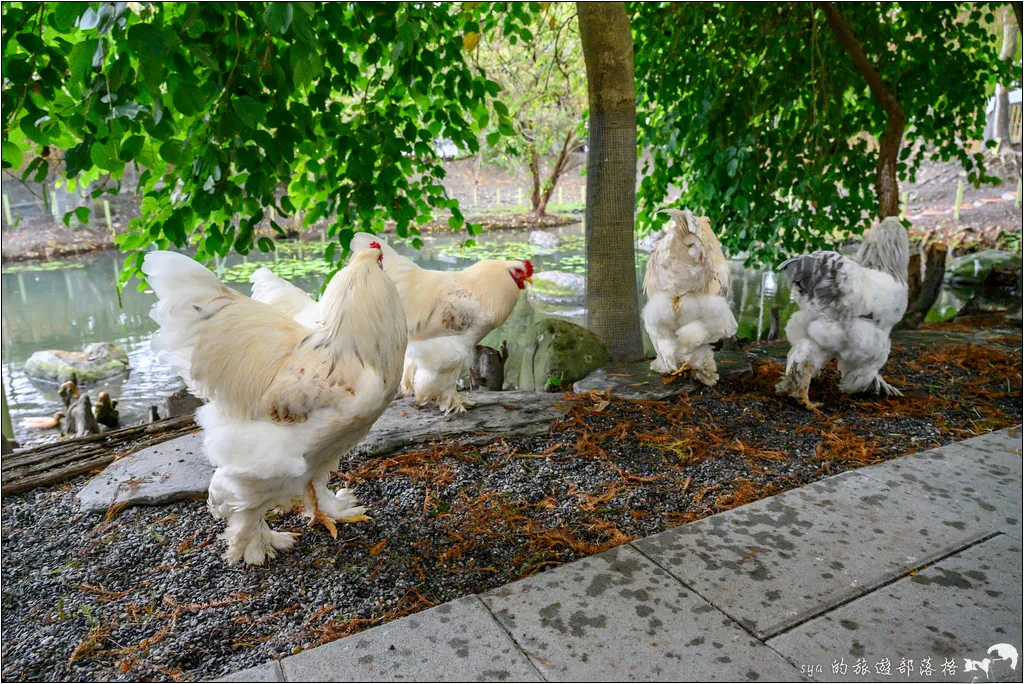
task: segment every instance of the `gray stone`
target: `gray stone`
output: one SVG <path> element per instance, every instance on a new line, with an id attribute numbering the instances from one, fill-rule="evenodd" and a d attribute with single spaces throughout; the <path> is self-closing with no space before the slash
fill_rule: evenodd
<path id="1" fill-rule="evenodd" d="M 193 413 L 206 402 L 201 399 L 194 396 L 185 388 L 181 388 L 169 396 L 164 402 L 164 417 L 167 418 Z"/>
<path id="2" fill-rule="evenodd" d="M 206 500 L 208 486 L 214 470 L 203 453 L 201 433 L 195 433 L 164 442 L 115 461 L 84 485 L 77 495 L 82 510 L 92 512 L 107 510 L 111 505 L 125 502 L 131 505 L 154 505 L 189 499 Z"/>
<path id="3" fill-rule="evenodd" d="M 547 681 L 791 681 L 798 678 L 795 668 L 635 550 L 627 545 L 489 592 L 481 598 Z"/>
<path id="4" fill-rule="evenodd" d="M 285 682 L 280 662 L 276 660 L 272 660 L 259 666 L 233 673 L 225 677 L 214 680 L 218 682 Z"/>
<path id="5" fill-rule="evenodd" d="M 561 240 L 557 234 L 551 233 L 541 230 L 534 230 L 529 233 L 528 239 L 528 243 L 535 246 L 552 249 L 560 245 Z"/>
<path id="6" fill-rule="evenodd" d="M 859 471 L 887 486 L 927 500 L 957 513 L 963 519 L 994 530 L 998 530 L 1019 540 L 1022 536 L 1021 510 L 1024 505 L 1022 475 L 1022 435 L 1018 426 L 872 466 Z"/>
<path id="7" fill-rule="evenodd" d="M 820 681 L 892 681 L 896 679 L 919 681 L 1020 681 L 1024 663 L 1018 659 L 1015 673 L 1008 662 L 987 651 L 996 644 L 1007 643 L 1020 650 L 1022 589 L 1021 542 L 1000 535 L 970 547 L 923 570 L 840 607 L 769 641 L 769 645 L 793 662 L 807 666 L 821 666 L 821 672 L 814 668 L 813 678 Z M 905 659 L 914 661 L 914 676 L 901 675 L 898 669 Z M 943 677 L 942 665 L 949 658 L 955 663 L 956 675 Z M 854 675 L 853 668 L 860 658 L 866 659 L 870 671 Z M 891 675 L 880 674 L 875 665 L 888 658 Z M 929 658 L 934 674 L 925 676 L 920 670 L 924 658 Z M 841 660 L 847 666 L 846 675 L 832 670 L 832 662 Z M 971 671 L 965 671 L 966 660 L 977 661 L 988 668 L 988 673 L 972 665 Z"/>
<path id="8" fill-rule="evenodd" d="M 518 380 L 515 384 L 520 390 L 542 390 L 570 386 L 612 360 L 611 353 L 604 341 L 584 327 L 560 319 L 546 318 L 538 321 L 528 330 L 521 345 Z"/>
<path id="9" fill-rule="evenodd" d="M 915 498 L 858 472 L 848 472 L 634 542 L 640 550 L 758 637 L 769 637 L 978 540 L 989 532 L 974 522 L 960 517 L 956 511 Z"/>
<path id="10" fill-rule="evenodd" d="M 533 274 L 533 286 L 527 290 L 531 298 L 537 301 L 564 304 L 583 304 L 585 298 L 586 278 L 580 274 L 556 271 L 544 271 Z"/>
<path id="11" fill-rule="evenodd" d="M 554 423 L 565 415 L 566 408 L 562 395 L 519 391 L 497 392 L 480 391 L 463 393 L 477 405 L 463 413 L 444 416 L 434 405 L 420 407 L 410 398 L 394 401 L 348 458 L 388 455 L 412 445 L 442 439 L 462 444 L 486 443 L 501 434 L 534 435 L 546 434 Z M 125 502 L 129 505 L 155 505 L 183 499 L 204 499 L 214 470 L 202 450 L 201 435 L 197 433 L 165 442 L 115 461 L 80 490 L 77 496 L 83 511 L 104 511 L 113 503 Z"/>
<path id="12" fill-rule="evenodd" d="M 996 250 L 985 250 L 965 255 L 950 261 L 946 268 L 946 277 L 951 283 L 964 284 L 982 284 L 994 277 L 998 279 L 1005 276 L 1010 284 L 1015 284 L 1021 270 L 1021 260 L 1020 256 L 1011 252 Z"/>
<path id="13" fill-rule="evenodd" d="M 629 400 L 648 401 L 660 401 L 693 391 L 697 386 L 690 377 L 669 378 L 650 369 L 650 360 L 603 367 L 573 385 L 573 390 L 577 393 L 585 393 L 591 391 L 611 391 L 611 397 Z M 721 382 L 750 376 L 752 371 L 749 359 L 741 352 L 729 350 L 722 350 L 715 353 L 715 357 Z M 664 379 L 672 379 L 667 384 Z"/>
<path id="14" fill-rule="evenodd" d="M 126 373 L 130 367 L 127 354 L 121 346 L 111 343 L 99 342 L 84 345 L 81 352 L 58 350 L 44 350 L 33 353 L 25 364 L 25 372 L 29 377 L 56 383 L 63 383 L 76 376 L 79 383 L 83 385 Z"/>
<path id="15" fill-rule="evenodd" d="M 469 596 L 284 659 L 282 664 L 285 678 L 289 681 L 337 682 L 342 681 L 541 681 L 537 672 L 476 596 Z"/>

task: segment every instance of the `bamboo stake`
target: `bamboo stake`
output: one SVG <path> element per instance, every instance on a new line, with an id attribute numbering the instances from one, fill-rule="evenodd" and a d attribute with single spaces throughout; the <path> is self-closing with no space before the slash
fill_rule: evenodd
<path id="1" fill-rule="evenodd" d="M 955 203 L 954 210 L 954 219 L 959 221 L 960 217 L 961 206 L 963 201 L 964 185 L 962 179 L 958 184 Z"/>

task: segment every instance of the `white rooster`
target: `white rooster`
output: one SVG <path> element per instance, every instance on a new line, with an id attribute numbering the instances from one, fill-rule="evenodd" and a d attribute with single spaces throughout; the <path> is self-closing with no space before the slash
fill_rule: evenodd
<path id="1" fill-rule="evenodd" d="M 335 521 L 360 520 L 364 511 L 347 488 L 334 494 L 325 486 L 340 457 L 357 444 L 391 401 L 398 387 L 407 340 L 405 320 L 398 291 L 382 269 L 380 248 L 359 250 L 350 264 L 333 278 L 323 294 L 318 322 L 310 330 L 281 311 L 225 287 L 209 270 L 184 255 L 167 252 L 147 253 L 142 269 L 158 298 L 150 315 L 161 327 L 152 344 L 162 360 L 175 368 L 193 393 L 210 401 L 197 411 L 197 422 L 203 427 L 205 452 L 216 469 L 209 488 L 209 506 L 215 517 L 228 519 L 226 561 L 259 564 L 294 545 L 293 534 L 271 531 L 264 517 L 273 508 L 289 509 L 300 503 L 304 514 L 336 535 Z"/>
<path id="2" fill-rule="evenodd" d="M 736 334 L 737 324 L 726 299 L 730 282 L 729 265 L 707 217 L 698 217 L 688 210 L 664 210 L 673 220 L 650 254 L 644 281 L 644 290 L 648 300 L 643 310 L 643 322 L 658 355 L 651 365 L 652 370 L 662 373 L 673 373 L 689 368 L 695 379 L 706 385 L 714 385 L 718 379 L 712 344 Z"/>
<path id="3" fill-rule="evenodd" d="M 385 253 L 384 269 L 395 284 L 401 296 L 408 324 L 409 339 L 401 388 L 403 395 L 412 395 L 422 404 L 434 400 L 445 414 L 464 411 L 473 403 L 457 394 L 456 382 L 468 372 L 474 359 L 476 346 L 488 333 L 502 325 L 513 310 L 526 283 L 532 282 L 533 266 L 529 261 L 483 260 L 461 271 L 437 271 L 424 269 L 399 254 L 379 237 L 366 233 L 356 233 L 350 245 L 357 250 L 373 241 L 379 241 Z"/>
<path id="4" fill-rule="evenodd" d="M 838 369 L 842 377 L 840 388 L 844 393 L 871 392 L 902 396 L 898 389 L 887 383 L 879 373 L 890 352 L 890 333 L 894 325 L 901 320 L 908 303 L 907 275 L 909 255 L 908 234 L 896 217 L 887 217 L 867 235 L 856 258 L 851 259 L 834 252 L 824 251 L 793 258 L 781 264 L 801 308 L 787 322 L 786 333 L 791 346 L 785 374 L 776 386 L 776 392 L 796 398 L 809 409 L 816 410 L 818 406 L 808 399 L 809 382 L 827 362 L 838 358 Z"/>

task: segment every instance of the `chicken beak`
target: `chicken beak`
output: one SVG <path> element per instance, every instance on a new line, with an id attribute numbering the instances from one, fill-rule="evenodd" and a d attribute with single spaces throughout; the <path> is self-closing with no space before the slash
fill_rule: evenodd
<path id="1" fill-rule="evenodd" d="M 526 283 L 533 284 L 532 277 L 526 277 L 525 280 Z"/>

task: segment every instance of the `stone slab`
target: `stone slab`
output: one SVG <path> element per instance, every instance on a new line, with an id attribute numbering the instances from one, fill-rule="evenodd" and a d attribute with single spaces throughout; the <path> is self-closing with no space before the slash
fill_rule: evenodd
<path id="1" fill-rule="evenodd" d="M 634 542 L 634 546 L 758 637 L 767 638 L 903 575 L 913 569 L 966 546 L 991 533 L 987 529 L 943 507 L 902 493 L 858 472 L 848 472 Z"/>
<path id="2" fill-rule="evenodd" d="M 259 666 L 236 672 L 214 681 L 221 682 L 285 682 L 280 662 L 276 660 L 272 660 Z"/>
<path id="3" fill-rule="evenodd" d="M 962 516 L 1021 540 L 1024 481 L 1022 477 L 1022 452 L 1024 445 L 1021 428 L 1018 426 L 872 466 L 859 471 L 884 484 L 957 511 Z"/>
<path id="4" fill-rule="evenodd" d="M 282 664 L 285 680 L 290 681 L 323 682 L 364 681 L 541 681 L 537 672 L 476 596 L 469 596 L 284 659 Z"/>
<path id="5" fill-rule="evenodd" d="M 917 573 L 873 592 L 775 638 L 767 643 L 795 663 L 812 669 L 811 676 L 818 681 L 891 681 L 895 679 L 922 681 L 1021 681 L 1024 664 L 1018 657 L 1015 670 L 988 649 L 997 644 L 1008 643 L 1019 655 L 1022 651 L 1022 543 L 1004 535 L 998 535 L 947 558 Z M 898 667 L 913 659 L 913 677 L 901 674 Z M 861 658 L 867 662 L 869 672 L 854 674 L 854 666 Z M 957 673 L 943 673 L 942 664 L 952 659 Z M 921 671 L 923 659 L 928 658 L 934 672 L 930 676 Z M 841 661 L 847 665 L 845 673 L 832 671 L 832 663 Z M 988 672 L 972 664 L 971 671 L 965 671 L 965 660 L 981 662 Z M 885 675 L 884 659 L 888 659 L 891 675 Z"/>
<path id="6" fill-rule="evenodd" d="M 529 657 L 546 681 L 792 681 L 800 678 L 795 668 L 631 547 L 626 545 L 491 591 L 481 597 L 498 620 Z"/>
<path id="7" fill-rule="evenodd" d="M 133 505 L 153 505 L 188 499 L 205 500 L 213 470 L 203 453 L 201 433 L 194 433 L 152 446 L 113 462 L 81 488 L 77 495 L 82 511 L 106 511 L 112 504 L 127 502 Z"/>
<path id="8" fill-rule="evenodd" d="M 649 361 L 618 364 L 601 368 L 573 385 L 573 390 L 577 393 L 584 393 L 592 391 L 611 391 L 611 396 L 615 398 L 638 401 L 661 401 L 694 391 L 697 387 L 693 380 L 687 377 L 678 378 L 667 384 L 661 374 L 651 370 Z M 720 380 L 735 379 L 748 376 L 752 373 L 749 359 L 741 352 L 730 350 L 723 350 L 715 353 Z"/>
<path id="9" fill-rule="evenodd" d="M 464 413 L 445 416 L 433 405 L 420 407 L 410 398 L 393 401 L 368 434 L 353 451 L 349 458 L 388 455 L 413 445 L 434 440 L 447 439 L 466 444 L 487 442 L 497 435 L 512 433 L 522 436 L 546 434 L 554 423 L 565 415 L 566 405 L 561 394 L 518 391 L 498 392 L 479 391 L 462 393 L 478 404 Z M 158 444 L 116 461 L 84 485 L 77 495 L 82 511 L 105 511 L 113 503 L 124 502 L 128 505 L 156 505 L 184 499 L 204 499 L 214 471 L 202 449 L 201 434 L 197 433 Z"/>

